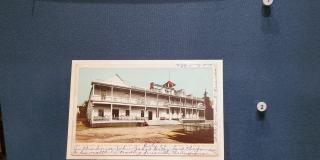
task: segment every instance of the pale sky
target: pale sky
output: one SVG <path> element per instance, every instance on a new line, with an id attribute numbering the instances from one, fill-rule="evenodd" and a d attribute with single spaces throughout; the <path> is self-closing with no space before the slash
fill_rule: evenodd
<path id="1" fill-rule="evenodd" d="M 81 68 L 79 72 L 78 95 L 78 105 L 82 105 L 85 100 L 87 100 L 90 92 L 91 85 L 91 81 L 96 80 L 107 80 L 117 74 L 125 81 L 131 85 L 138 87 L 145 88 L 149 88 L 150 82 L 154 82 L 157 84 L 163 84 L 168 81 L 170 75 L 170 80 L 176 84 L 175 89 L 184 89 L 186 93 L 201 98 L 206 90 L 211 98 L 213 91 L 213 81 L 212 68 L 155 68 L 157 69 L 136 68 Z"/>

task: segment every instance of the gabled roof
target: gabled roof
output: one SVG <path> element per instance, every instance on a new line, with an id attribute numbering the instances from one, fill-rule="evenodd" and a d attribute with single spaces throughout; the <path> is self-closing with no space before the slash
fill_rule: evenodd
<path id="1" fill-rule="evenodd" d="M 96 81 L 94 82 L 99 82 L 101 83 L 113 85 L 117 86 L 126 87 L 130 88 L 132 86 L 130 85 L 125 81 L 117 74 L 114 75 L 114 76 L 107 80 L 103 81 Z"/>

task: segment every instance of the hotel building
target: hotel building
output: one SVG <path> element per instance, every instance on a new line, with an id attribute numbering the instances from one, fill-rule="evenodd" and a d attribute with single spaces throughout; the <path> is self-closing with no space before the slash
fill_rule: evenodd
<path id="1" fill-rule="evenodd" d="M 184 89 L 176 90 L 174 89 L 175 84 L 170 80 L 162 85 L 151 82 L 148 89 L 141 88 L 130 85 L 121 79 L 119 75 L 117 75 L 106 81 L 91 81 L 91 87 L 87 109 L 87 116 L 90 126 L 94 127 L 99 126 L 110 126 L 118 124 L 133 124 L 150 125 L 173 124 L 178 124 L 184 121 L 205 121 L 205 112 L 204 99 L 191 96 L 192 95 L 186 95 Z"/>

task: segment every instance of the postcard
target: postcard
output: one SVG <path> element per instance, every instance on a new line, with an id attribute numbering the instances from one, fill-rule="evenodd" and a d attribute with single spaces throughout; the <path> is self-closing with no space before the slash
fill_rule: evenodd
<path id="1" fill-rule="evenodd" d="M 223 107 L 223 60 L 74 60 L 72 64 L 69 113 L 67 153 L 67 159 L 192 159 L 224 160 Z"/>

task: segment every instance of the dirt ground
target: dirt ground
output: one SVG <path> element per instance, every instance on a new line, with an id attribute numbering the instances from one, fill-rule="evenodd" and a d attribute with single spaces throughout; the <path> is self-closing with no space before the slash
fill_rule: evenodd
<path id="1" fill-rule="evenodd" d="M 79 124 L 77 125 L 76 140 L 79 143 L 213 143 L 212 131 L 205 131 L 190 133 L 185 133 L 182 126 L 182 125 L 153 126 L 137 127 L 117 127 L 95 128 L 89 128 L 83 125 Z"/>

